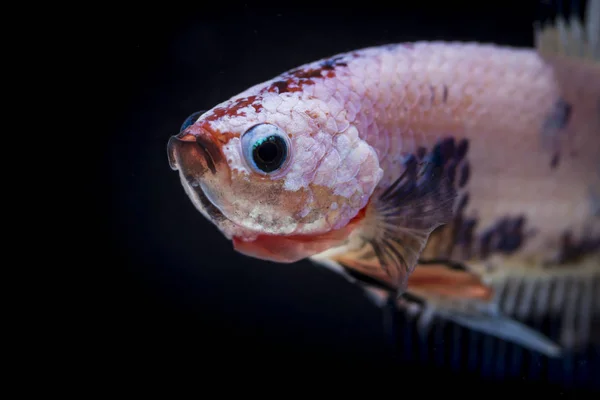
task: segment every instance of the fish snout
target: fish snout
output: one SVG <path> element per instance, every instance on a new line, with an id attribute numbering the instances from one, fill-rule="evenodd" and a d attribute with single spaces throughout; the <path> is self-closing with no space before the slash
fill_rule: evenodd
<path id="1" fill-rule="evenodd" d="M 214 175 L 216 172 L 217 164 L 221 161 L 223 157 L 221 152 L 208 133 L 201 131 L 197 134 L 194 134 L 184 131 L 179 134 L 171 137 L 168 142 L 167 149 L 169 164 L 173 170 L 181 170 L 185 174 L 200 177 L 209 171 Z"/>

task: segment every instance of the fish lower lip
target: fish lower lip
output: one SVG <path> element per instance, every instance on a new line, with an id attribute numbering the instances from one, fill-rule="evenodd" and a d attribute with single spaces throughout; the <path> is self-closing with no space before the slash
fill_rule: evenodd
<path id="1" fill-rule="evenodd" d="M 190 186 L 194 191 L 198 197 L 201 205 L 208 215 L 215 221 L 221 221 L 226 219 L 225 215 L 221 211 L 220 209 L 211 202 L 204 192 L 204 191 L 199 183 L 193 184 L 189 181 L 190 182 Z"/>

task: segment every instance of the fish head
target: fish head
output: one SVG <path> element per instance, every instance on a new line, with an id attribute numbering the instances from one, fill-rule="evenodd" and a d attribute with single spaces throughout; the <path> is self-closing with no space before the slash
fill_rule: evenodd
<path id="1" fill-rule="evenodd" d="M 347 127 L 342 133 L 328 119 L 328 114 L 314 104 L 299 104 L 282 112 L 283 107 L 269 110 L 265 105 L 274 98 L 260 99 L 254 96 L 233 99 L 184 123 L 179 134 L 171 137 L 168 143 L 168 157 L 172 169 L 178 170 L 183 187 L 198 210 L 232 241 L 236 250 L 246 255 L 278 262 L 293 262 L 325 250 L 345 240 L 354 227 L 360 211 L 365 207 L 382 174 L 375 151 L 360 138 L 355 127 Z M 279 105 L 287 100 L 279 98 Z"/>

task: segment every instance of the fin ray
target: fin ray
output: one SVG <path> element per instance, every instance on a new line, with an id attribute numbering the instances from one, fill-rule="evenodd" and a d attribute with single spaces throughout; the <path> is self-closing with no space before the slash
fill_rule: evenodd
<path id="1" fill-rule="evenodd" d="M 397 307 L 401 310 L 417 316 L 417 327 L 420 335 L 426 335 L 431 331 L 439 318 L 453 322 L 468 329 L 483 333 L 543 354 L 550 357 L 560 357 L 564 351 L 558 344 L 537 330 L 521 322 L 500 310 L 500 306 L 491 295 L 490 288 L 486 285 L 474 274 L 450 268 L 445 269 L 443 264 L 430 265 L 420 263 L 409 279 L 407 290 L 397 301 Z M 368 298 L 379 307 L 384 306 L 392 291 L 364 282 L 361 284 Z M 435 277 L 442 278 L 442 282 L 436 282 Z"/>
<path id="2" fill-rule="evenodd" d="M 376 265 L 401 293 L 405 287 L 408 277 L 413 271 L 432 231 L 439 226 L 449 222 L 453 215 L 453 208 L 456 192 L 442 168 L 436 168 L 432 162 L 418 163 L 408 163 L 402 175 L 368 205 L 365 220 L 360 233 L 362 244 L 357 251 L 349 251 L 336 257 L 339 262 L 349 267 L 365 271 Z"/>
<path id="3" fill-rule="evenodd" d="M 568 21 L 562 11 L 558 10 L 559 15 L 555 18 L 553 23 L 547 24 L 543 27 L 541 23 L 534 23 L 534 33 L 535 47 L 542 55 L 558 55 L 576 58 L 592 60 L 596 62 L 600 62 L 600 0 L 589 0 L 584 14 L 584 21 L 583 26 L 576 13 L 572 12 Z"/>

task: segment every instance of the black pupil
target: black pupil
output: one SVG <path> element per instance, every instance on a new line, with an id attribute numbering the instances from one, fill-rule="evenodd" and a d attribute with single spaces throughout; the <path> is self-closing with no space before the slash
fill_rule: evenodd
<path id="1" fill-rule="evenodd" d="M 258 168 L 265 172 L 270 172 L 279 168 L 285 160 L 286 152 L 286 145 L 283 139 L 277 136 L 270 136 L 254 148 L 253 155 L 254 160 Z"/>

